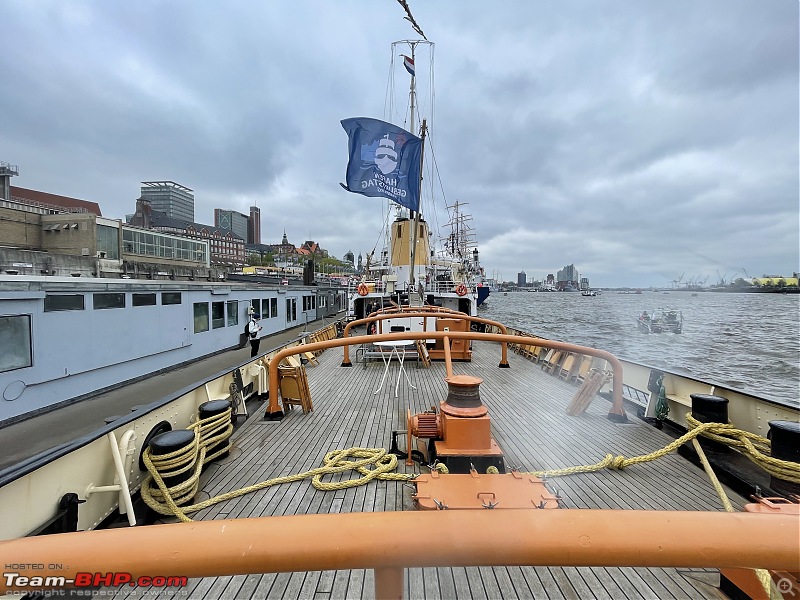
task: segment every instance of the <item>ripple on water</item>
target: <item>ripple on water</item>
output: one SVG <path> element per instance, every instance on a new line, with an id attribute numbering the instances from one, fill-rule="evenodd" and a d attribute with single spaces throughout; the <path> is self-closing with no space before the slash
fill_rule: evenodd
<path id="1" fill-rule="evenodd" d="M 593 298 L 584 298 L 575 294 L 553 293 L 510 293 L 506 296 L 494 294 L 483 316 L 536 335 L 606 350 L 624 358 L 681 373 L 780 400 L 800 405 L 800 295 L 702 293 L 697 296 L 678 292 L 665 296 L 652 292 L 635 295 L 623 295 L 608 292 Z M 683 334 L 642 334 L 637 329 L 636 316 L 645 310 L 652 311 L 660 308 L 680 310 L 684 318 Z"/>

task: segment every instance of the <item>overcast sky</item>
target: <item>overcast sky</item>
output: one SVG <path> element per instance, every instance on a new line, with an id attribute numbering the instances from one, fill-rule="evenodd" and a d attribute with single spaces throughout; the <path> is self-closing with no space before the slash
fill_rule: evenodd
<path id="1" fill-rule="evenodd" d="M 509 281 L 522 269 L 531 280 L 572 264 L 595 286 L 665 286 L 682 275 L 716 284 L 720 276 L 787 274 L 800 269 L 798 118 L 798 4 L 797 0 L 541 1 L 409 0 L 414 17 L 435 48 L 434 85 L 430 86 L 430 56 L 419 50 L 420 116 L 433 120 L 432 145 L 425 149 L 438 171 L 422 210 L 433 226 L 446 223 L 444 203 L 465 202 L 472 213 L 483 267 Z M 341 187 L 347 162 L 347 139 L 339 120 L 357 116 L 388 118 L 405 127 L 408 78 L 396 53 L 391 78 L 392 41 L 418 38 L 395 0 L 291 0 L 271 2 L 4 0 L 0 62 L 0 160 L 20 166 L 12 185 L 99 202 L 104 216 L 122 219 L 134 210 L 141 180 L 172 180 L 195 190 L 195 220 L 212 224 L 215 206 L 247 213 L 254 202 L 262 209 L 262 242 L 278 244 L 284 230 L 293 244 L 313 239 L 335 256 L 370 252 L 378 242 L 385 215 L 384 201 L 345 192 Z"/>

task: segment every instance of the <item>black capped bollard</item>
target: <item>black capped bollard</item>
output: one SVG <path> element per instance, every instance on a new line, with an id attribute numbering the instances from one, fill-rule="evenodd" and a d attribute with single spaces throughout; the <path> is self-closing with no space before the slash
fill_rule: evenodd
<path id="1" fill-rule="evenodd" d="M 720 396 L 704 394 L 689 394 L 692 401 L 692 416 L 702 423 L 728 423 L 728 399 Z M 697 439 L 705 449 L 710 450 L 723 451 L 728 449 L 727 445 L 705 438 L 701 434 Z"/>
<path id="2" fill-rule="evenodd" d="M 195 438 L 195 432 L 190 430 L 181 429 L 167 432 L 157 435 L 150 441 L 149 446 L 151 455 L 156 456 L 166 455 L 186 447 L 188 445 L 193 445 Z M 167 487 L 173 487 L 190 479 L 194 473 L 196 458 L 191 461 L 190 467 L 178 467 L 169 471 L 170 472 L 184 468 L 184 471 L 173 476 L 167 477 L 162 476 Z"/>
<path id="3" fill-rule="evenodd" d="M 231 407 L 230 401 L 226 400 L 215 400 L 208 401 L 200 405 L 198 409 L 200 421 L 223 413 Z M 228 440 L 224 440 L 206 449 L 206 456 L 209 456 L 229 445 Z M 230 454 L 227 451 L 213 460 L 225 458 Z"/>
<path id="4" fill-rule="evenodd" d="M 713 395 L 701 394 L 689 394 L 692 401 L 692 416 L 697 420 L 704 423 L 728 423 L 728 407 L 729 399 L 722 397 Z"/>
<path id="5" fill-rule="evenodd" d="M 800 423 L 791 421 L 770 421 L 771 456 L 776 459 L 793 462 L 800 463 Z M 775 491 L 785 496 L 800 494 L 800 484 L 788 481 L 771 475 L 770 487 Z"/>

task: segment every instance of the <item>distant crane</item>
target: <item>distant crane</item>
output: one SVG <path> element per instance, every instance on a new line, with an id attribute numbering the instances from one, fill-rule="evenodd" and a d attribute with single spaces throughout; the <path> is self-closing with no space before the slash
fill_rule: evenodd
<path id="1" fill-rule="evenodd" d="M 749 275 L 744 267 L 743 266 L 742 270 L 745 275 L 747 279 L 752 279 Z"/>
<path id="2" fill-rule="evenodd" d="M 677 287 L 683 279 L 685 273 L 686 272 L 682 273 L 680 277 L 679 277 L 675 280 L 672 281 L 673 285 L 673 288 Z"/>
<path id="3" fill-rule="evenodd" d="M 720 275 L 720 273 L 717 269 L 717 273 L 720 278 L 719 284 L 720 286 L 724 286 L 726 281 L 727 274 L 726 272 L 725 276 Z"/>

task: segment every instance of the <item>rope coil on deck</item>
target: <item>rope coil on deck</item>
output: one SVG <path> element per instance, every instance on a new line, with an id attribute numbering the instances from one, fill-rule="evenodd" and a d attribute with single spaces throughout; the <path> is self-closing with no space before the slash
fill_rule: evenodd
<path id="1" fill-rule="evenodd" d="M 737 428 L 733 424 L 713 423 L 702 423 L 693 418 L 690 412 L 686 416 L 688 432 L 664 447 L 649 454 L 628 458 L 620 455 L 616 456 L 609 454 L 600 462 L 593 464 L 546 471 L 529 472 L 529 474 L 539 477 L 546 476 L 550 477 L 592 472 L 607 468 L 620 470 L 632 465 L 648 462 L 667 455 L 676 450 L 685 443 L 702 435 L 707 438 L 735 448 L 772 475 L 794 483 L 800 483 L 800 464 L 769 457 L 771 446 L 770 440 L 757 435 Z"/>
<path id="2" fill-rule="evenodd" d="M 365 484 L 371 480 L 408 481 L 417 476 L 410 474 L 395 473 L 398 461 L 397 456 L 382 448 L 366 448 L 352 447 L 347 449 L 328 452 L 323 459 L 324 466 L 301 473 L 274 478 L 249 486 L 228 492 L 196 504 L 185 506 L 178 506 L 177 499 L 173 499 L 173 494 L 177 493 L 186 498 L 191 487 L 188 481 L 173 488 L 166 488 L 162 477 L 154 466 L 148 449 L 144 455 L 144 461 L 153 479 L 158 486 L 158 490 L 152 490 L 146 481 L 142 488 L 142 496 L 149 507 L 160 514 L 174 515 L 184 522 L 193 521 L 186 514 L 198 511 L 218 503 L 278 484 L 300 481 L 311 477 L 314 488 L 325 491 L 340 490 Z M 325 482 L 321 479 L 326 476 L 344 472 L 349 470 L 357 471 L 362 477 L 335 482 Z M 193 478 L 197 479 L 203 466 L 200 459 Z M 201 457 L 206 448 L 197 444 Z M 196 492 L 196 488 L 188 498 L 191 499 Z"/>
<path id="3" fill-rule="evenodd" d="M 149 474 L 142 484 L 141 495 L 147 505 L 162 514 L 173 514 L 160 512 L 157 507 L 164 506 L 173 506 L 190 501 L 198 491 L 200 474 L 204 465 L 230 450 L 229 438 L 233 431 L 233 425 L 231 419 L 232 407 L 222 412 L 197 421 L 186 428 L 195 432 L 194 441 L 179 449 L 163 455 L 153 455 L 148 447 L 143 454 L 143 460 L 148 470 Z M 164 479 L 180 475 L 191 470 L 193 474 L 185 481 L 170 487 L 165 486 Z M 221 446 L 209 455 L 208 449 L 219 445 Z M 154 482 L 156 487 L 151 487 Z"/>

